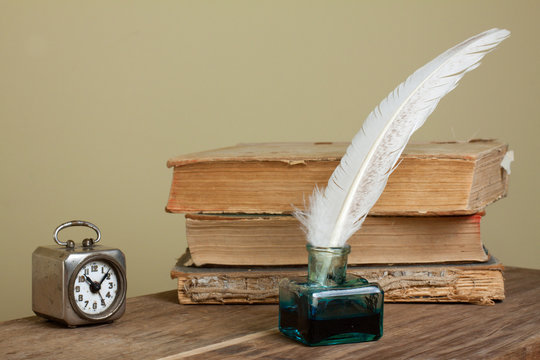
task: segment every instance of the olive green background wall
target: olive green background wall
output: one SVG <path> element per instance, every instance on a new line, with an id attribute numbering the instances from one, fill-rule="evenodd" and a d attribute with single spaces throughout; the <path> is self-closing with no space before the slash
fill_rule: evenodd
<path id="1" fill-rule="evenodd" d="M 37 246 L 53 244 L 52 233 L 57 224 L 73 219 L 86 219 L 100 226 L 104 244 L 120 247 L 127 254 L 129 297 L 175 288 L 175 282 L 169 279 L 169 271 L 185 247 L 183 216 L 164 213 L 172 173 L 165 165 L 167 159 L 175 155 L 246 142 L 279 141 L 350 141 L 369 112 L 398 84 L 419 67 L 448 48 L 477 33 L 496 26 L 512 30 L 512 36 L 483 60 L 483 66 L 466 76 L 457 89 L 445 98 L 413 140 L 466 140 L 472 138 L 499 138 L 509 143 L 516 154 L 508 197 L 489 207 L 483 226 L 483 239 L 488 248 L 507 265 L 540 268 L 538 167 L 539 95 L 539 1 L 91 1 L 0 1 L 0 142 L 1 180 L 0 321 L 31 314 L 31 253 Z M 79 228 L 64 235 L 78 240 L 93 232 Z"/>

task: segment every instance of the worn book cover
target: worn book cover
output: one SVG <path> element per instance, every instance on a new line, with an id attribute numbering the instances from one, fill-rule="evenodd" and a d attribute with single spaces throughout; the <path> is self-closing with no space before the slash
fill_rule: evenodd
<path id="1" fill-rule="evenodd" d="M 372 282 L 377 282 L 384 289 L 386 302 L 461 302 L 488 305 L 504 298 L 504 289 L 503 266 L 496 258 L 491 257 L 489 261 L 482 263 L 412 265 L 348 266 L 348 273 L 363 277 Z M 187 252 L 171 271 L 171 277 L 178 279 L 178 298 L 180 304 L 245 304 L 278 303 L 278 285 L 281 279 L 307 275 L 306 267 L 194 267 Z"/>
<path id="2" fill-rule="evenodd" d="M 166 210 L 175 213 L 257 213 L 278 214 L 291 213 L 295 207 L 303 208 L 315 185 L 325 186 L 345 151 L 348 143 L 276 143 L 242 144 L 230 147 L 179 156 L 168 160 L 168 166 L 173 168 L 173 176 Z M 507 151 L 507 144 L 494 140 L 478 140 L 469 142 L 409 144 L 402 155 L 400 166 L 391 174 L 384 192 L 371 211 L 371 215 L 440 215 L 473 214 L 480 211 L 487 205 L 506 195 L 508 175 L 501 163 Z"/>
<path id="3" fill-rule="evenodd" d="M 352 250 L 347 259 L 350 265 L 367 264 L 390 264 L 469 262 L 481 262 L 489 259 L 483 247 L 480 234 L 481 221 L 483 213 L 473 215 L 457 216 L 428 216 L 418 217 L 396 216 L 368 216 L 361 229 L 354 234 L 349 241 Z M 186 237 L 194 265 L 273 266 L 306 265 L 307 261 L 305 235 L 298 220 L 290 215 L 228 215 L 186 214 Z"/>

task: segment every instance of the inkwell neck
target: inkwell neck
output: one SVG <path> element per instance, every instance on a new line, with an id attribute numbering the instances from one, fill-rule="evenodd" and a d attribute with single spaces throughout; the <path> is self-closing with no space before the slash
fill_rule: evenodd
<path id="1" fill-rule="evenodd" d="M 311 283 L 315 283 L 324 286 L 332 286 L 339 285 L 345 282 L 346 278 L 347 261 L 348 255 L 350 252 L 350 246 L 346 245 L 343 247 L 317 247 L 307 244 L 308 256 L 308 281 Z"/>

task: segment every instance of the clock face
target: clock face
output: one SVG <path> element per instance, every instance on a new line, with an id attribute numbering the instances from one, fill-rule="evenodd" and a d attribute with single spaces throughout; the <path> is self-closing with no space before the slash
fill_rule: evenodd
<path id="1" fill-rule="evenodd" d="M 113 314 L 120 304 L 124 299 L 125 287 L 123 283 L 124 278 L 120 272 L 118 265 L 108 259 L 98 258 L 94 258 L 86 261 L 77 268 L 72 278 L 70 292 L 70 301 L 77 313 L 83 317 L 96 320 L 105 318 Z"/>

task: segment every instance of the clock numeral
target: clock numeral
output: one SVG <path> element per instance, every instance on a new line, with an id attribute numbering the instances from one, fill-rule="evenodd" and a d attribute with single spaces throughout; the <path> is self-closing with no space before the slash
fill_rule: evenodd
<path id="1" fill-rule="evenodd" d="M 79 276 L 78 278 L 78 282 L 80 283 L 84 283 L 85 281 L 85 277 L 83 276 Z"/>
<path id="2" fill-rule="evenodd" d="M 84 273 L 85 275 L 89 275 L 89 269 L 88 268 L 84 268 Z"/>
<path id="3" fill-rule="evenodd" d="M 103 299 L 101 299 L 101 303 L 102 307 L 105 307 L 106 305 L 105 300 Z"/>
<path id="4" fill-rule="evenodd" d="M 107 293 L 105 296 L 105 297 L 110 298 L 111 298 L 111 294 L 112 293 L 108 292 Z"/>
<path id="5" fill-rule="evenodd" d="M 111 276 L 111 275 L 110 271 L 109 274 L 107 276 L 107 280 L 110 280 Z"/>
<path id="6" fill-rule="evenodd" d="M 80 292 L 80 286 L 75 286 L 75 292 L 78 292 L 76 293 Z"/>
<path id="7" fill-rule="evenodd" d="M 78 296 L 78 301 L 83 301 L 83 295 L 81 294 L 79 295 Z"/>
<path id="8" fill-rule="evenodd" d="M 97 272 L 98 270 L 98 265 L 91 265 L 91 271 L 93 272 Z"/>
<path id="9" fill-rule="evenodd" d="M 92 309 L 95 310 L 97 309 L 97 302 L 94 302 L 92 305 Z"/>
<path id="10" fill-rule="evenodd" d="M 85 305 L 84 308 L 86 308 L 87 304 L 88 306 L 89 301 L 87 301 L 89 300 L 85 301 Z"/>
<path id="11" fill-rule="evenodd" d="M 115 285 L 111 282 L 109 282 L 108 285 L 109 285 L 109 289 L 113 289 L 113 285 Z"/>

